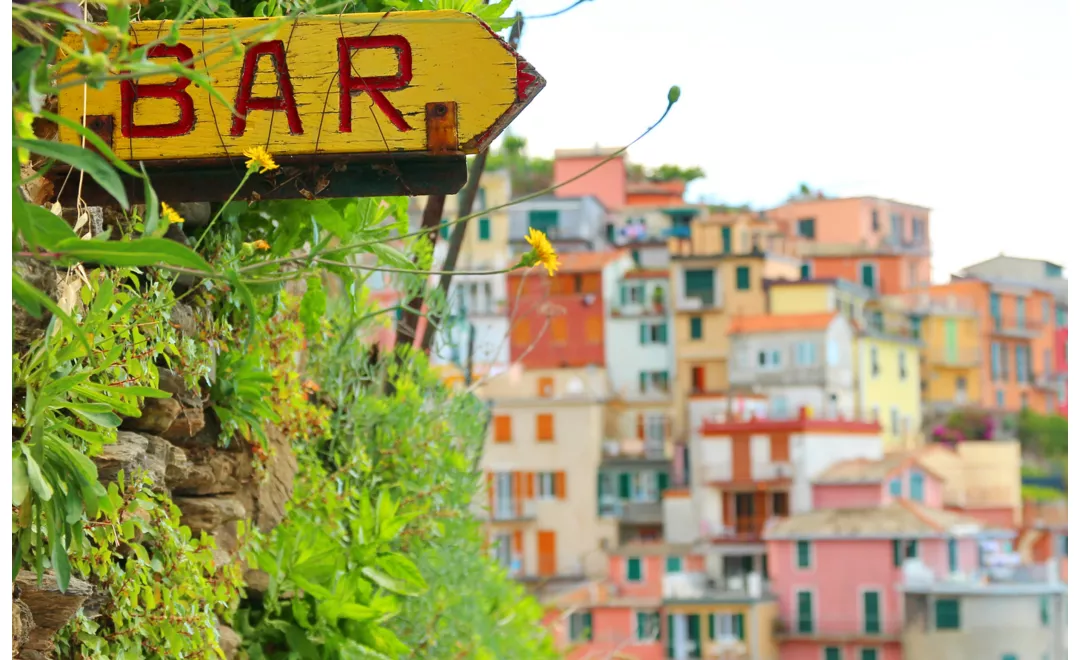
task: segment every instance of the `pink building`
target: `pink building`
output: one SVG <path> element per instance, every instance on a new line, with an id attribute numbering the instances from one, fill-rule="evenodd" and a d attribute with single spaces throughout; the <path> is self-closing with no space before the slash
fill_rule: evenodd
<path id="1" fill-rule="evenodd" d="M 560 187 L 555 192 L 556 197 L 562 198 L 594 195 L 608 210 L 618 210 L 627 205 L 627 175 L 624 154 L 602 165 L 580 179 Z M 617 150 L 613 148 L 597 148 L 591 149 L 556 150 L 553 168 L 553 179 L 555 184 L 561 184 L 597 165 Z"/>
<path id="2" fill-rule="evenodd" d="M 978 542 L 983 531 L 979 521 L 943 509 L 943 478 L 909 456 L 890 455 L 880 460 L 855 459 L 839 462 L 816 477 L 812 486 L 815 509 L 772 522 L 765 533 L 770 580 L 779 605 L 781 657 L 787 660 L 901 660 L 901 637 L 904 625 L 902 599 L 903 568 L 907 560 L 916 559 L 935 576 L 974 572 L 979 566 Z"/>
<path id="3" fill-rule="evenodd" d="M 1057 408 L 1058 414 L 1067 417 L 1067 384 L 1068 362 L 1067 353 L 1068 331 L 1067 325 L 1060 325 L 1055 329 L 1054 342 L 1054 347 L 1055 357 L 1054 361 L 1055 369 L 1055 376 L 1060 380 L 1060 388 Z"/>

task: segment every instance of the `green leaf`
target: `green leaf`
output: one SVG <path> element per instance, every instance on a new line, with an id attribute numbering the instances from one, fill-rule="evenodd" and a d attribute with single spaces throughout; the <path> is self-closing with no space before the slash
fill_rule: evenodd
<path id="1" fill-rule="evenodd" d="M 121 178 L 105 159 L 90 150 L 59 142 L 13 138 L 13 146 L 26 149 L 33 153 L 62 161 L 89 175 L 125 209 L 129 207 L 128 197 Z"/>
<path id="2" fill-rule="evenodd" d="M 321 323 L 327 308 L 327 297 L 320 277 L 314 276 L 307 279 L 307 288 L 301 301 L 299 315 L 308 336 L 318 336 Z"/>
<path id="3" fill-rule="evenodd" d="M 85 240 L 64 241 L 55 246 L 55 250 L 64 256 L 82 261 L 92 261 L 102 265 L 128 267 L 164 265 L 188 268 L 211 274 L 214 270 L 204 259 L 188 247 L 169 239 L 149 237 L 145 237 L 130 241 Z"/>
<path id="4" fill-rule="evenodd" d="M 424 588 L 418 588 L 414 585 L 408 582 L 394 577 L 380 570 L 373 567 L 364 567 L 361 572 L 376 584 L 390 591 L 401 595 L 410 596 L 414 596 L 423 592 Z"/>
<path id="5" fill-rule="evenodd" d="M 30 250 L 39 249 L 50 251 L 60 242 L 71 239 L 78 240 L 76 233 L 64 220 L 43 207 L 24 201 L 17 194 L 13 198 L 13 211 L 18 218 L 16 225 L 21 226 L 23 239 Z"/>
<path id="6" fill-rule="evenodd" d="M 73 403 L 69 402 L 62 406 L 71 410 L 77 415 L 85 420 L 98 425 L 112 428 L 116 428 L 122 423 L 122 419 L 112 411 L 112 408 L 105 404 L 95 403 Z"/>
<path id="7" fill-rule="evenodd" d="M 31 454 L 30 447 L 23 443 L 22 450 L 26 460 L 26 469 L 29 482 L 34 491 L 42 501 L 49 501 L 53 495 L 53 486 L 45 479 L 37 462 Z"/>
<path id="8" fill-rule="evenodd" d="M 61 592 L 66 592 L 70 582 L 71 568 L 66 549 L 62 540 L 62 535 L 58 534 L 58 530 L 51 530 L 50 534 L 56 536 L 50 539 L 52 566 L 57 580 L 57 584 Z"/>
<path id="9" fill-rule="evenodd" d="M 134 177 L 145 178 L 145 171 L 141 174 L 117 156 L 104 140 L 81 124 L 68 118 L 53 113 L 46 110 L 41 110 L 37 114 L 49 120 L 74 130 L 96 148 L 102 154 L 118 169 Z M 117 3 L 118 7 L 124 3 Z"/>
<path id="10" fill-rule="evenodd" d="M 25 458 L 20 455 L 13 456 L 12 474 L 13 478 L 12 487 L 12 503 L 18 506 L 24 502 L 29 491 L 29 478 L 27 470 L 27 464 Z"/>
<path id="11" fill-rule="evenodd" d="M 86 335 L 75 321 L 54 302 L 43 293 L 28 283 L 17 273 L 12 272 L 12 284 L 13 298 L 33 315 L 33 308 L 38 311 L 37 317 L 40 317 L 40 308 L 44 307 L 64 322 L 72 332 L 74 336 L 85 348 L 88 356 L 93 356 L 92 348 Z"/>
<path id="12" fill-rule="evenodd" d="M 143 222 L 143 237 L 154 237 L 159 234 L 160 214 L 160 203 L 157 195 L 146 172 L 144 163 L 140 163 L 140 167 L 142 171 L 142 176 L 144 180 L 144 204 L 145 208 Z M 167 229 L 166 226 L 161 229 Z"/>
<path id="13" fill-rule="evenodd" d="M 427 590 L 427 584 L 423 576 L 413 562 L 403 555 L 394 553 L 382 556 L 376 560 L 376 565 L 388 575 L 401 582 L 408 584 L 410 589 L 417 593 Z"/>
<path id="14" fill-rule="evenodd" d="M 298 653 L 300 658 L 320 658 L 321 654 L 317 646 L 309 639 L 306 631 L 295 625 L 290 625 L 285 632 L 285 636 L 290 650 Z"/>
<path id="15" fill-rule="evenodd" d="M 367 249 L 378 258 L 380 265 L 383 265 L 398 269 L 411 270 L 416 270 L 416 266 L 405 254 L 393 247 L 385 244 L 378 243 L 367 246 Z"/>

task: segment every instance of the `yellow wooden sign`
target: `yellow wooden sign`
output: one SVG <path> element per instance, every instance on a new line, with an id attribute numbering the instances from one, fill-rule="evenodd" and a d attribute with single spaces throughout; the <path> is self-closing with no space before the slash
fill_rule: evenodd
<path id="1" fill-rule="evenodd" d="M 186 78 L 163 75 L 132 81 L 114 81 L 100 89 L 73 87 L 60 91 L 59 114 L 88 126 L 104 138 L 122 159 L 138 161 L 238 158 L 245 149 L 263 145 L 276 157 L 318 154 L 475 153 L 492 141 L 544 86 L 544 79 L 478 18 L 458 11 L 422 11 L 271 19 L 257 18 L 193 20 L 180 27 L 178 44 L 165 43 L 171 22 L 136 22 L 131 25 L 132 41 L 140 45 L 154 43 L 148 55 L 157 62 L 177 61 L 209 75 L 215 89 L 233 104 L 235 112 Z M 74 144 L 82 142 L 77 132 L 61 126 L 60 140 Z M 81 35 L 68 35 L 70 45 L 82 49 Z M 234 45 L 237 38 L 242 44 L 242 56 Z"/>

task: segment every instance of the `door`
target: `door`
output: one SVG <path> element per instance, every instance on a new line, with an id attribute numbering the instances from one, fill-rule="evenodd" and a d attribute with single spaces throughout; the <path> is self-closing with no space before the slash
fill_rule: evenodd
<path id="1" fill-rule="evenodd" d="M 512 473 L 503 472 L 496 474 L 495 483 L 495 514 L 497 519 L 508 519 L 512 517 L 514 512 L 514 505 L 512 488 L 513 484 Z"/>
<path id="2" fill-rule="evenodd" d="M 722 236 L 722 250 L 724 254 L 730 254 L 732 246 L 731 241 L 732 237 L 731 232 L 731 227 L 726 226 L 721 228 Z"/>
<path id="3" fill-rule="evenodd" d="M 957 328 L 956 319 L 947 319 L 945 322 L 945 355 L 947 363 L 954 364 L 958 361 L 958 351 Z"/>
<path id="4" fill-rule="evenodd" d="M 865 263 L 861 265 L 861 280 L 863 285 L 873 291 L 877 291 L 876 280 L 875 265 L 872 263 Z"/>
<path id="5" fill-rule="evenodd" d="M 552 576 L 556 574 L 557 566 L 556 548 L 555 541 L 555 531 L 541 530 L 537 532 L 538 555 L 538 574 L 542 576 Z"/>
<path id="6" fill-rule="evenodd" d="M 704 367 L 698 366 L 692 367 L 692 391 L 695 393 L 700 393 L 705 392 L 705 371 Z"/>

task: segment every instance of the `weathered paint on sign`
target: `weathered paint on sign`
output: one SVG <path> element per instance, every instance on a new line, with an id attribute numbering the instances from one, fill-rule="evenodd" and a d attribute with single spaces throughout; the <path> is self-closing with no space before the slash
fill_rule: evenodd
<path id="1" fill-rule="evenodd" d="M 158 41 L 149 54 L 157 61 L 173 60 L 206 71 L 215 89 L 235 105 L 236 114 L 190 80 L 163 75 L 131 81 L 110 82 L 102 90 L 86 89 L 77 86 L 60 91 L 60 115 L 82 122 L 85 107 L 86 124 L 105 138 L 123 159 L 137 161 L 237 158 L 245 148 L 264 145 L 274 156 L 384 154 L 390 152 L 474 153 L 493 140 L 541 89 L 545 81 L 478 18 L 455 10 L 300 17 L 288 20 L 255 18 L 195 20 L 182 26 L 175 46 L 163 43 L 171 22 L 152 21 L 132 23 L 132 40 L 139 45 Z M 61 126 L 60 140 L 77 145 L 81 139 L 76 132 Z M 241 57 L 229 43 L 238 37 L 246 48 Z M 68 37 L 75 48 L 82 48 L 81 36 Z"/>

